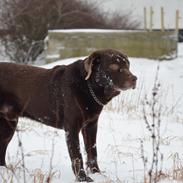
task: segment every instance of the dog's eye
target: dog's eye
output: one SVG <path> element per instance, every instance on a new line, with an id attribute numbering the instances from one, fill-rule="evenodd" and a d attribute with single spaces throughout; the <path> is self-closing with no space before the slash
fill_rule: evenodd
<path id="1" fill-rule="evenodd" d="M 115 64 L 110 64 L 109 67 L 110 70 L 115 71 L 119 70 L 119 65 Z"/>
<path id="2" fill-rule="evenodd" d="M 130 64 L 128 59 L 126 58 L 128 57 L 124 57 L 122 60 L 125 64 L 125 66 L 126 64 L 129 69 L 130 65 Z"/>

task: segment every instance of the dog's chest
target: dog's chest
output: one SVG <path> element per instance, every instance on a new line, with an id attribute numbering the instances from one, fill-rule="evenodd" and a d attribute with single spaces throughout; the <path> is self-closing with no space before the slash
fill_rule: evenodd
<path id="1" fill-rule="evenodd" d="M 98 119 L 99 116 L 102 110 L 102 108 L 95 105 L 96 104 L 90 103 L 83 103 L 85 104 L 81 104 L 78 109 L 79 111 L 80 109 L 80 113 L 82 118 L 82 122 L 92 122 Z"/>

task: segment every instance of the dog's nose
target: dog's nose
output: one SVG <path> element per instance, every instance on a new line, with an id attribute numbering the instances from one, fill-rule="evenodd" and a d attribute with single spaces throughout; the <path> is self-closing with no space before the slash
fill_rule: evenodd
<path id="1" fill-rule="evenodd" d="M 137 79 L 137 77 L 133 75 L 132 77 L 132 81 L 135 82 Z"/>

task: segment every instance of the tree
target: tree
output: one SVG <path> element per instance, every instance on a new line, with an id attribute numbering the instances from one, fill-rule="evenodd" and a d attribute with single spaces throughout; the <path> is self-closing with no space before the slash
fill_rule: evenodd
<path id="1" fill-rule="evenodd" d="M 109 19 L 106 14 L 100 11 L 95 1 L 91 2 L 93 3 L 82 2 L 78 0 L 2 0 L 2 4 L 0 10 L 0 20 L 5 33 L 1 35 L 1 39 L 3 46 L 4 44 L 6 54 L 10 57 L 11 60 L 20 63 L 32 63 L 36 58 L 44 49 L 44 40 L 47 35 L 47 31 L 50 29 L 59 29 L 82 28 L 94 28 L 127 29 L 137 27 L 135 21 L 129 19 L 125 16 L 116 15 Z M 115 25 L 114 20 L 119 22 Z M 126 24 L 128 20 L 129 24 Z"/>

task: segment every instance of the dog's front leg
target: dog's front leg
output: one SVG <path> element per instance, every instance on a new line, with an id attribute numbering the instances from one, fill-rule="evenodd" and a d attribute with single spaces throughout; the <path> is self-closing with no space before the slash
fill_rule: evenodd
<path id="1" fill-rule="evenodd" d="M 83 165 L 82 154 L 81 156 L 79 141 L 79 133 L 76 132 L 76 129 L 72 129 L 67 131 L 66 132 L 66 140 L 68 148 L 68 149 L 72 163 L 72 168 L 76 177 L 77 181 L 81 182 L 83 181 L 90 182 L 94 181 L 89 177 L 87 176 L 84 170 Z"/>
<path id="2" fill-rule="evenodd" d="M 100 172 L 100 170 L 98 166 L 97 159 L 97 148 L 96 144 L 97 128 L 98 119 L 96 119 L 85 126 L 83 127 L 82 132 L 84 140 L 86 152 L 87 152 L 87 166 L 93 174 L 94 173 Z"/>

